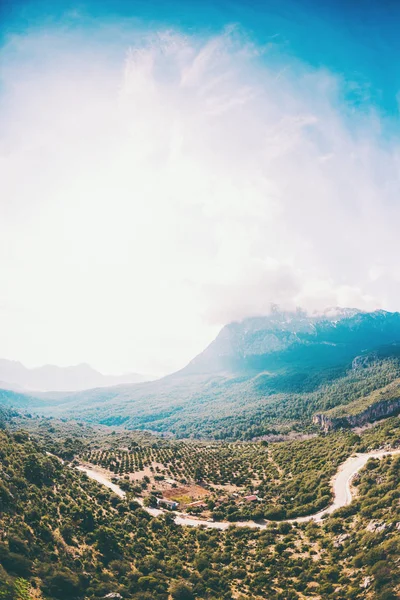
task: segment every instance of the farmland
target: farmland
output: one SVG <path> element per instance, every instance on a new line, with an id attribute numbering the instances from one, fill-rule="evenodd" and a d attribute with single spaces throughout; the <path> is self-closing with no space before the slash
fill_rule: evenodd
<path id="1" fill-rule="evenodd" d="M 243 519 L 282 519 L 305 515 L 322 509 L 329 504 L 331 499 L 330 480 L 340 463 L 349 455 L 358 438 L 350 433 L 337 433 L 330 436 L 329 453 L 322 454 L 327 442 L 322 436 L 300 441 L 270 444 L 262 442 L 208 443 L 173 441 L 143 445 L 133 442 L 130 447 L 86 450 L 79 456 L 79 461 L 111 472 L 126 489 L 149 498 L 155 504 L 157 496 L 178 502 L 180 510 L 220 520 L 233 521 Z"/>

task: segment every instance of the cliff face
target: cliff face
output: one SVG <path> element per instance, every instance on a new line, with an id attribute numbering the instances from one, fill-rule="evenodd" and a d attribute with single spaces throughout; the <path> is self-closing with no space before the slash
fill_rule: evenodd
<path id="1" fill-rule="evenodd" d="M 340 417 L 334 417 L 323 413 L 315 414 L 313 417 L 312 422 L 322 428 L 326 432 L 341 428 L 348 428 L 360 426 L 383 418 L 392 416 L 400 412 L 400 398 L 396 398 L 389 401 L 385 400 L 376 403 L 370 406 L 363 411 L 357 414 Z"/>
<path id="2" fill-rule="evenodd" d="M 340 426 L 335 426 L 334 420 L 335 421 L 336 420 L 329 417 L 323 413 L 319 413 L 314 415 L 312 419 L 312 423 L 318 426 L 326 433 L 329 431 L 339 427 Z"/>

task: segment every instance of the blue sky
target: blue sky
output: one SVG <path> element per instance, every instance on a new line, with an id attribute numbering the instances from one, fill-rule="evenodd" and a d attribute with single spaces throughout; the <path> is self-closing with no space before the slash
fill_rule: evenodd
<path id="1" fill-rule="evenodd" d="M 400 219 L 400 151 L 398 110 L 400 5 L 396 2 L 347 1 L 245 2 L 56 2 L 3 0 L 0 5 L 2 56 L 0 70 L 0 324 L 0 357 L 22 360 L 28 365 L 89 363 L 103 372 L 133 371 L 160 375 L 180 368 L 209 343 L 225 323 L 268 312 L 271 303 L 318 312 L 331 305 L 400 310 L 400 271 L 397 248 Z"/>
<path id="2" fill-rule="evenodd" d="M 2 7 L 3 11 L 2 30 L 3 36 L 13 31 L 23 31 L 33 26 L 40 27 L 51 24 L 75 27 L 82 24 L 90 29 L 100 21 L 134 19 L 151 28 L 163 25 L 177 27 L 186 32 L 218 32 L 228 23 L 239 23 L 259 44 L 266 44 L 273 38 L 282 53 L 296 58 L 317 67 L 325 67 L 342 76 L 347 85 L 344 91 L 349 102 L 359 108 L 371 103 L 391 115 L 398 115 L 398 103 L 397 96 L 400 85 L 400 65 L 397 59 L 400 51 L 400 37 L 398 33 L 400 18 L 400 4 L 395 0 L 299 0 L 294 1 L 268 0 L 249 0 L 245 2 L 233 0 L 201 1 L 147 1 L 105 0 L 97 2 L 78 2 L 62 0 L 56 3 L 38 0 L 3 0 Z M 278 51 L 277 61 L 281 57 Z"/>

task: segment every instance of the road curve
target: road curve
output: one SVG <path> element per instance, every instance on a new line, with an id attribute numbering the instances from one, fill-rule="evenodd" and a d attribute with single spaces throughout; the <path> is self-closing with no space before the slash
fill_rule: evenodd
<path id="1" fill-rule="evenodd" d="M 351 455 L 339 468 L 332 480 L 333 497 L 334 497 L 333 503 L 325 509 L 317 513 L 293 519 L 284 520 L 279 522 L 299 523 L 306 522 L 313 520 L 317 522 L 321 521 L 323 517 L 330 514 L 339 508 L 349 505 L 352 500 L 351 487 L 351 481 L 355 474 L 359 472 L 365 465 L 370 458 L 380 458 L 390 455 L 396 455 L 400 454 L 400 449 L 395 450 L 381 451 Z M 222 522 L 202 520 L 192 517 L 185 513 L 176 512 L 167 514 L 173 514 L 175 517 L 175 523 L 180 525 L 197 527 L 201 526 L 214 529 L 225 530 L 232 526 L 245 527 L 264 529 L 272 521 L 264 521 L 260 523 L 252 521 Z M 120 497 L 123 498 L 127 495 L 118 485 L 113 483 L 102 473 L 94 468 L 90 468 L 83 465 L 76 467 L 79 471 L 83 472 L 90 478 L 107 487 Z M 166 511 L 159 509 L 144 507 L 142 498 L 135 497 L 135 499 L 147 512 L 153 516 L 158 516 Z"/>

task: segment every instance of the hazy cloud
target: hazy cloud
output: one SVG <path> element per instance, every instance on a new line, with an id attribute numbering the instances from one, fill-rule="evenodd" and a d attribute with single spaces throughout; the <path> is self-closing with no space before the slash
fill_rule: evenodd
<path id="1" fill-rule="evenodd" d="M 205 345 L 225 322 L 268 311 L 271 301 L 286 307 L 323 308 L 328 305 L 398 308 L 399 277 L 396 248 L 399 217 L 399 148 L 381 138 L 379 114 L 350 114 L 341 101 L 341 80 L 324 70 L 316 71 L 283 56 L 280 66 L 270 66 L 268 48 L 258 48 L 233 28 L 209 41 L 171 31 L 148 34 L 124 30 L 121 43 L 115 39 L 115 28 L 87 41 L 82 32 L 41 31 L 11 38 L 3 51 L 5 66 L 1 83 L 0 152 L 0 267 L 2 275 L 0 302 L 1 356 L 21 359 L 30 364 L 88 362 L 105 371 L 167 372 L 181 366 Z"/>

